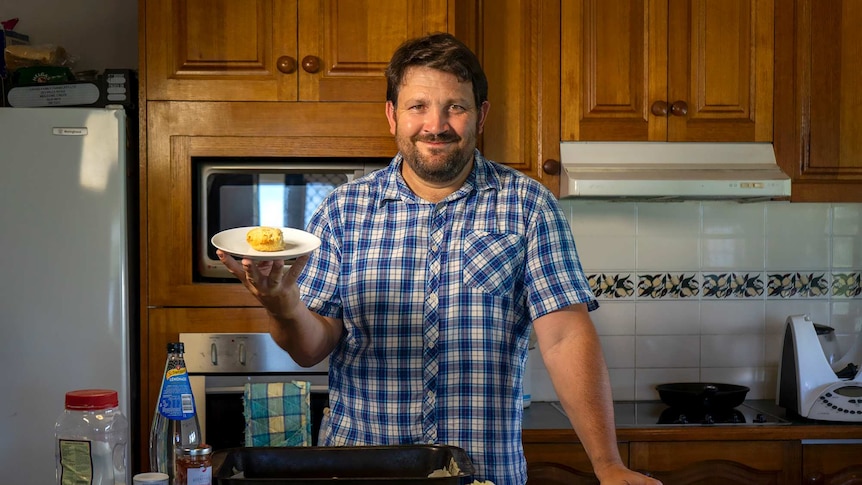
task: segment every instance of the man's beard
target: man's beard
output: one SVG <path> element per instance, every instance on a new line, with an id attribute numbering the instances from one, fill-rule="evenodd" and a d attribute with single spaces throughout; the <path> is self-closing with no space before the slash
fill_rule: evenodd
<path id="1" fill-rule="evenodd" d="M 407 140 L 399 138 L 397 143 L 404 160 L 417 175 L 423 180 L 434 183 L 445 183 L 457 179 L 467 164 L 472 160 L 473 154 L 472 148 L 468 151 L 458 147 L 455 151 L 450 150 L 451 145 L 441 149 L 430 148 L 431 155 L 436 161 L 429 160 L 429 156 L 421 154 L 416 144 L 418 142 L 444 142 L 458 144 L 462 139 L 454 132 L 440 135 L 416 135 Z"/>

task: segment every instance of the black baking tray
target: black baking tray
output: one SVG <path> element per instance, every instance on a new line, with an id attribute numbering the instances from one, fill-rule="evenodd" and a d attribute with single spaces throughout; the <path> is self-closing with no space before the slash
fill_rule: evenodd
<path id="1" fill-rule="evenodd" d="M 213 459 L 215 485 L 255 485 L 263 483 L 270 485 L 280 484 L 291 485 L 332 483 L 367 485 L 374 483 L 383 483 L 390 485 L 421 483 L 447 485 L 465 485 L 473 482 L 474 468 L 472 462 L 463 449 L 451 445 L 426 445 L 367 446 L 351 447 L 247 447 L 227 449 L 216 452 Z M 449 470 L 453 460 L 459 470 L 455 476 L 428 478 L 433 471 L 443 468 Z"/>

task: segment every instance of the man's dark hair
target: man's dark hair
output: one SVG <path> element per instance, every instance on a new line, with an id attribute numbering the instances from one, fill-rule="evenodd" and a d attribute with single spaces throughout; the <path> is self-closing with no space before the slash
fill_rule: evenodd
<path id="1" fill-rule="evenodd" d="M 460 82 L 471 81 L 477 109 L 487 100 L 488 92 L 488 81 L 477 57 L 467 46 L 450 34 L 446 33 L 434 33 L 404 42 L 394 53 L 386 70 L 387 86 L 386 99 L 396 105 L 400 87 L 404 79 L 406 71 L 411 67 L 427 67 L 453 74 Z"/>

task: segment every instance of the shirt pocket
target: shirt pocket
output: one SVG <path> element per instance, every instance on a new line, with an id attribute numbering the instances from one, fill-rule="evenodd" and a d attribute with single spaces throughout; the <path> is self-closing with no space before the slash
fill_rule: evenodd
<path id="1" fill-rule="evenodd" d="M 511 233 L 491 233 L 483 231 L 474 231 L 466 234 L 464 250 L 464 284 L 468 287 L 478 289 L 493 295 L 503 296 L 511 293 L 514 287 L 514 281 L 523 265 L 525 250 L 522 235 Z"/>

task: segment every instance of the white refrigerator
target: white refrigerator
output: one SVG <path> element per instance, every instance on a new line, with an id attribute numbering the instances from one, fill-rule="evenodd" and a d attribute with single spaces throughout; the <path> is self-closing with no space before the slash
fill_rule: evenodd
<path id="1" fill-rule="evenodd" d="M 117 390 L 121 409 L 130 425 L 127 465 L 132 468 L 137 382 L 133 364 L 138 358 L 131 339 L 137 340 L 136 284 L 137 264 L 135 213 L 136 150 L 126 132 L 133 119 L 121 108 L 0 108 L 0 250 L 3 274 L 0 280 L 0 466 L 2 483 L 43 485 L 55 483 L 54 423 L 63 411 L 66 391 L 95 388 Z M 126 483 L 131 483 L 131 471 L 127 468 Z"/>

